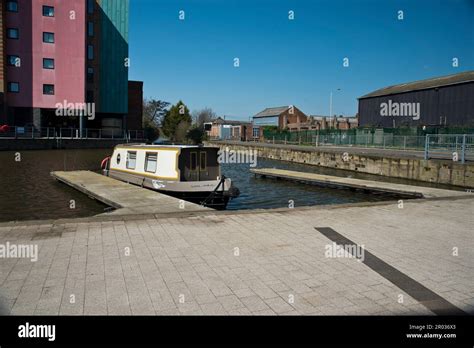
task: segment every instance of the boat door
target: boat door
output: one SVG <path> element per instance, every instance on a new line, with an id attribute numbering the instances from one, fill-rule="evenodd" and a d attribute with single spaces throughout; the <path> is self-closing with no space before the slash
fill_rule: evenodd
<path id="1" fill-rule="evenodd" d="M 193 148 L 189 150 L 188 154 L 184 154 L 185 160 L 184 181 L 196 181 L 215 180 L 216 174 L 216 170 L 215 166 L 210 165 L 217 160 L 215 155 L 211 152 L 206 151 L 206 149 Z"/>
<path id="2" fill-rule="evenodd" d="M 199 181 L 199 165 L 198 161 L 199 155 L 199 151 L 196 149 L 192 149 L 189 154 L 189 166 L 187 169 L 189 168 L 187 179 L 189 181 Z"/>

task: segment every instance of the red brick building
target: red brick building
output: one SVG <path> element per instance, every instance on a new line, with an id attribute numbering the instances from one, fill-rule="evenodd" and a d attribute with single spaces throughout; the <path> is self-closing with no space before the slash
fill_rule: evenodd
<path id="1" fill-rule="evenodd" d="M 277 107 L 267 108 L 253 116 L 253 122 L 254 126 L 275 126 L 281 129 L 286 129 L 289 123 L 290 124 L 306 123 L 309 117 L 296 107 L 292 105 L 288 106 Z"/>

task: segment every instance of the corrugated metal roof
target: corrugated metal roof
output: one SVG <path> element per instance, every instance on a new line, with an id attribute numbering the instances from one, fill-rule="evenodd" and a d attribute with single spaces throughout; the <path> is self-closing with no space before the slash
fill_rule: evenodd
<path id="1" fill-rule="evenodd" d="M 321 115 L 311 115 L 308 117 L 316 118 L 314 119 L 325 118 L 329 118 L 329 116 Z"/>
<path id="2" fill-rule="evenodd" d="M 391 86 L 380 89 L 365 95 L 359 98 L 359 99 L 396 94 L 400 93 L 433 88 L 457 84 L 474 81 L 474 71 L 468 71 L 462 73 L 433 78 L 424 80 L 401 84 Z"/>
<path id="3" fill-rule="evenodd" d="M 254 118 L 266 117 L 277 116 L 281 114 L 283 112 L 289 109 L 290 106 L 283 106 L 281 107 L 277 107 L 267 108 L 255 115 Z"/>

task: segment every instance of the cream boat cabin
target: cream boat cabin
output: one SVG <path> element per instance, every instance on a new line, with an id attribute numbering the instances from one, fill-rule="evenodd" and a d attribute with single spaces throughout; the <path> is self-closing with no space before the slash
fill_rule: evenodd
<path id="1" fill-rule="evenodd" d="M 225 209 L 229 199 L 238 196 L 238 190 L 232 184 L 231 179 L 222 176 L 220 166 L 218 162 L 218 148 L 212 147 L 190 146 L 154 145 L 119 145 L 114 148 L 113 155 L 103 160 L 102 166 L 104 175 L 123 181 L 167 194 L 179 198 L 218 209 Z"/>

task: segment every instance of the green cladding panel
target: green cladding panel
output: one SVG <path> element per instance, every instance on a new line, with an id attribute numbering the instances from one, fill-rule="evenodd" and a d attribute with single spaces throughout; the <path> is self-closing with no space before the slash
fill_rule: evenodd
<path id="1" fill-rule="evenodd" d="M 128 114 L 128 68 L 125 63 L 126 60 L 129 56 L 128 33 L 129 27 L 129 0 L 100 0 L 97 2 L 101 11 L 100 22 L 100 41 L 99 48 L 100 70 L 100 112 Z"/>

